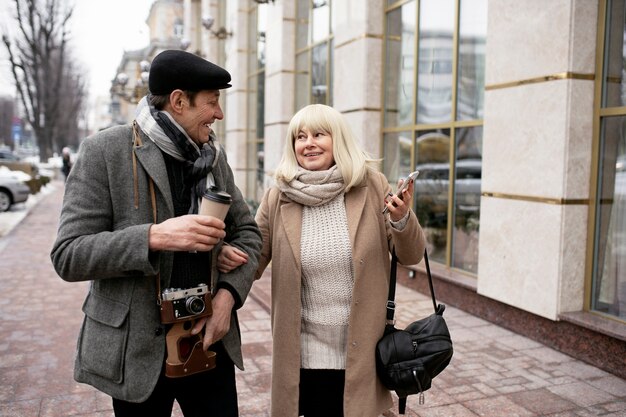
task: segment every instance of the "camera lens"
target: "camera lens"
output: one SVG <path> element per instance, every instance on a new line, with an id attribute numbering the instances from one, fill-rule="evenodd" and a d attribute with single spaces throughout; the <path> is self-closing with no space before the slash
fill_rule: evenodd
<path id="1" fill-rule="evenodd" d="M 199 314 L 203 312 L 205 308 L 205 304 L 203 299 L 197 296 L 191 296 L 186 299 L 186 303 L 185 303 L 187 311 L 191 314 Z"/>

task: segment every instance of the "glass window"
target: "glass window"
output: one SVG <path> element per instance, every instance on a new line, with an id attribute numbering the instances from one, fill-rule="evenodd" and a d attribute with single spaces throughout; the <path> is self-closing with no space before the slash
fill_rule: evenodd
<path id="1" fill-rule="evenodd" d="M 601 137 L 601 158 L 599 162 L 598 195 L 596 202 L 596 223 L 593 292 L 591 306 L 594 310 L 624 318 L 626 318 L 626 135 L 624 131 L 626 127 L 626 116 L 604 118 L 602 122 Z"/>
<path id="2" fill-rule="evenodd" d="M 416 181 L 414 201 L 415 210 L 427 236 L 430 256 L 433 260 L 472 273 L 477 273 L 482 165 L 482 126 L 484 91 L 485 46 L 487 18 L 487 0 L 428 0 L 396 1 L 388 0 L 387 5 L 385 43 L 386 53 L 384 97 L 384 172 L 392 183 L 416 169 L 420 171 Z"/>
<path id="3" fill-rule="evenodd" d="M 477 0 L 470 2 L 461 2 L 459 24 L 459 41 L 457 91 L 457 120 L 482 119 L 484 103 L 485 57 L 485 49 L 487 20 L 487 0 Z"/>
<path id="4" fill-rule="evenodd" d="M 312 49 L 311 86 L 311 103 L 320 104 L 326 104 L 327 100 L 327 89 L 328 85 L 327 78 L 327 60 L 328 56 L 327 45 L 325 42 Z"/>
<path id="5" fill-rule="evenodd" d="M 416 170 L 420 172 L 415 182 L 414 197 L 416 208 L 416 214 L 423 228 L 429 243 L 429 258 L 442 263 L 446 262 L 450 168 L 450 129 L 438 129 L 417 132 L 415 151 Z"/>
<path id="6" fill-rule="evenodd" d="M 626 112 L 623 108 L 626 104 L 626 85 L 624 79 L 626 75 L 626 6 L 624 0 L 606 0 L 606 30 L 604 36 L 604 55 L 601 81 L 602 85 L 602 109 L 600 109 L 599 156 L 597 167 L 597 192 L 595 198 L 594 251 L 590 309 L 626 320 L 626 124 Z M 612 108 L 609 115 L 602 110 Z"/>
<path id="7" fill-rule="evenodd" d="M 416 3 L 413 1 L 391 11 L 387 16 L 386 56 L 385 103 L 385 126 L 404 126 L 413 124 L 414 78 L 415 43 L 416 23 Z"/>
<path id="8" fill-rule="evenodd" d="M 602 122 L 601 137 L 601 145 L 602 153 L 599 166 L 599 189 L 597 201 L 596 231 L 595 246 L 595 279 L 593 285 L 592 309 L 626 319 L 626 136 L 624 132 L 626 128 L 626 116 L 604 118 Z"/>
<path id="9" fill-rule="evenodd" d="M 420 6 L 418 51 L 420 72 L 417 77 L 418 84 L 417 101 L 417 124 L 432 124 L 452 121 L 452 90 L 453 80 L 452 76 L 453 56 L 453 44 L 455 9 L 454 0 L 420 0 Z"/>
<path id="10" fill-rule="evenodd" d="M 623 0 L 619 1 L 615 1 L 607 0 L 607 21 L 605 37 L 604 71 L 603 84 L 603 97 L 602 99 L 603 107 L 617 107 L 626 105 L 626 68 L 624 64 L 626 57 L 626 51 L 624 39 L 626 35 L 624 30 L 625 14 L 625 5 Z"/>
<path id="11" fill-rule="evenodd" d="M 311 30 L 311 34 L 310 43 L 313 44 L 326 40 L 330 34 L 330 12 L 329 1 L 325 0 L 312 0 L 311 22 L 310 26 Z"/>
<path id="12" fill-rule="evenodd" d="M 457 145 L 456 152 L 454 191 L 454 214 L 452 260 L 452 266 L 477 274 L 478 252 L 478 240 L 480 209 L 482 158 L 482 126 L 457 129 L 455 137 Z"/>
<path id="13" fill-rule="evenodd" d="M 295 89 L 296 109 L 312 103 L 319 103 L 332 105 L 332 21 L 330 0 L 297 0 L 296 48 L 296 74 Z"/>
<path id="14" fill-rule="evenodd" d="M 386 174 L 393 189 L 400 178 L 405 178 L 412 170 L 411 156 L 413 139 L 412 132 L 393 132 L 384 135 L 384 153 L 385 157 L 383 163 L 383 170 Z"/>
<path id="15" fill-rule="evenodd" d="M 251 10 L 250 17 L 249 43 L 252 49 L 249 56 L 248 97 L 247 103 L 248 107 L 247 158 L 247 186 L 248 192 L 246 197 L 255 202 L 259 202 L 262 197 L 264 189 L 264 131 L 265 121 L 264 117 L 265 87 L 266 32 L 267 28 L 266 20 L 267 12 L 267 4 L 260 4 Z"/>

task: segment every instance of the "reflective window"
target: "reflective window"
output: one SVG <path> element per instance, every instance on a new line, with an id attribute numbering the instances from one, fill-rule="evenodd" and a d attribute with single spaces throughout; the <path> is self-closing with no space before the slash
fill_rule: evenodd
<path id="1" fill-rule="evenodd" d="M 625 10 L 624 0 L 616 1 L 607 0 L 607 21 L 605 37 L 604 71 L 603 84 L 603 100 L 602 98 L 603 107 L 617 107 L 626 105 L 626 68 L 625 64 L 626 56 L 626 49 L 624 39 L 626 35 L 624 30 Z"/>
<path id="2" fill-rule="evenodd" d="M 593 310 L 626 318 L 626 141 L 624 132 L 626 116 L 606 117 L 601 120 L 600 157 L 598 168 L 598 189 L 596 201 L 596 217 L 594 259 L 593 289 L 591 306 Z M 624 106 L 626 93 L 624 77 L 626 73 L 625 58 L 626 40 L 625 8 L 624 1 L 607 1 L 607 20 L 605 38 L 603 89 L 603 107 L 615 107 Z"/>
<path id="3" fill-rule="evenodd" d="M 626 85 L 624 80 L 626 75 L 626 5 L 624 0 L 606 0 L 606 9 L 602 77 L 601 76 L 602 106 L 600 110 L 600 134 L 598 146 L 597 177 L 597 190 L 593 204 L 595 209 L 594 228 L 594 251 L 590 309 L 626 320 L 626 112 L 623 107 L 626 103 Z"/>
<path id="4" fill-rule="evenodd" d="M 330 0 L 297 0 L 296 42 L 296 83 L 295 88 L 296 110 L 308 104 L 317 103 L 332 105 L 332 18 Z"/>
<path id="5" fill-rule="evenodd" d="M 482 126 L 457 129 L 455 137 L 457 145 L 456 152 L 455 174 L 454 178 L 453 235 L 452 266 L 477 274 L 478 248 L 478 239 L 480 211 L 482 156 Z"/>
<path id="6" fill-rule="evenodd" d="M 326 40 L 330 34 L 330 8 L 328 0 L 312 0 L 311 19 L 310 29 L 311 31 L 310 43 L 313 44 Z"/>
<path id="7" fill-rule="evenodd" d="M 267 4 L 259 4 L 250 11 L 249 44 L 251 48 L 248 62 L 249 66 L 247 112 L 248 116 L 247 147 L 247 165 L 248 169 L 247 180 L 248 198 L 258 203 L 262 197 L 264 189 L 264 127 L 265 123 L 264 114 L 265 90 L 266 33 L 267 27 L 266 19 L 267 13 Z"/>
<path id="8" fill-rule="evenodd" d="M 415 51 L 414 47 L 416 28 L 416 2 L 410 2 L 388 13 L 387 18 L 386 64 L 385 95 L 385 126 L 413 125 L 414 75 Z"/>
<path id="9" fill-rule="evenodd" d="M 599 163 L 599 176 L 596 223 L 595 254 L 595 266 L 593 286 L 592 309 L 626 319 L 626 132 L 626 116 L 604 118 L 602 122 L 601 137 L 601 144 L 602 154 Z"/>
<path id="10" fill-rule="evenodd" d="M 455 11 L 455 0 L 420 0 L 418 45 L 419 69 L 417 77 L 418 84 L 417 99 L 417 120 L 418 124 L 451 122 L 452 116 L 453 52 L 453 43 Z"/>
<path id="11" fill-rule="evenodd" d="M 457 120 L 483 119 L 484 86 L 485 78 L 485 51 L 487 19 L 486 9 L 487 5 L 486 0 L 481 1 L 469 2 L 461 2 L 459 25 L 459 44 L 457 90 Z"/>
<path id="12" fill-rule="evenodd" d="M 406 133 L 402 132 L 398 133 L 392 132 L 384 135 L 384 153 L 385 157 L 383 161 L 383 169 L 393 188 L 397 183 L 399 179 L 404 178 L 411 172 L 412 163 L 412 159 L 411 155 L 413 138 L 411 133 Z"/>
<path id="13" fill-rule="evenodd" d="M 415 147 L 415 169 L 419 170 L 419 174 L 415 182 L 414 199 L 416 207 L 415 212 L 423 228 L 429 243 L 429 258 L 442 263 L 446 262 L 449 196 L 450 162 L 449 158 L 450 152 L 450 129 L 438 129 L 417 132 Z"/>
<path id="14" fill-rule="evenodd" d="M 326 43 L 322 43 L 312 49 L 311 86 L 311 103 L 320 104 L 325 104 L 327 101 L 327 94 L 328 82 L 327 78 L 328 64 L 328 48 Z"/>
<path id="15" fill-rule="evenodd" d="M 487 0 L 429 0 L 395 1 L 388 0 L 386 10 L 384 96 L 384 172 L 392 183 L 416 169 L 420 171 L 416 181 L 414 202 L 415 210 L 427 236 L 430 257 L 437 262 L 472 273 L 477 273 L 481 189 L 485 48 L 487 13 Z"/>

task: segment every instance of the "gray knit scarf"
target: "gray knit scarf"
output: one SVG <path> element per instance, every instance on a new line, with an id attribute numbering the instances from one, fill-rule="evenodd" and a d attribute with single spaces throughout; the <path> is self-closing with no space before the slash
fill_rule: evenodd
<path id="1" fill-rule="evenodd" d="M 209 142 L 204 144 L 201 148 L 190 138 L 182 127 L 174 120 L 170 114 L 164 111 L 159 111 L 149 104 L 147 95 L 138 103 L 135 118 L 142 131 L 164 152 L 176 159 L 185 162 L 186 176 L 190 178 L 193 184 L 191 188 L 191 204 L 189 214 L 198 214 L 199 200 L 209 184 L 213 185 L 212 169 L 217 164 L 220 148 L 215 139 L 213 132 L 209 135 Z"/>
<path id="2" fill-rule="evenodd" d="M 344 180 L 336 165 L 327 170 L 319 171 L 310 171 L 300 168 L 294 178 L 288 183 L 283 180 L 278 180 L 277 185 L 280 191 L 284 193 L 292 200 L 302 205 L 315 207 L 320 206 L 332 200 L 340 194 L 344 192 L 345 188 Z"/>

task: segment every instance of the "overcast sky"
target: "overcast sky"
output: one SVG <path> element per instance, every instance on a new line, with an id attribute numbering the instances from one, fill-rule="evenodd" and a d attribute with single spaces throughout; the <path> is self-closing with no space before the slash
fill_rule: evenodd
<path id="1" fill-rule="evenodd" d="M 63 0 L 75 5 L 71 22 L 72 38 L 75 44 L 76 54 L 87 74 L 91 98 L 101 95 L 108 95 L 111 80 L 114 78 L 117 67 L 125 50 L 141 49 L 149 44 L 149 33 L 146 21 L 151 6 L 154 0 L 108 0 L 104 1 L 90 0 Z M 0 46 L 0 95 L 11 95 L 15 94 L 4 45 Z M 11 27 L 14 0 L 0 0 L 0 28 L 2 32 L 7 27 Z"/>

